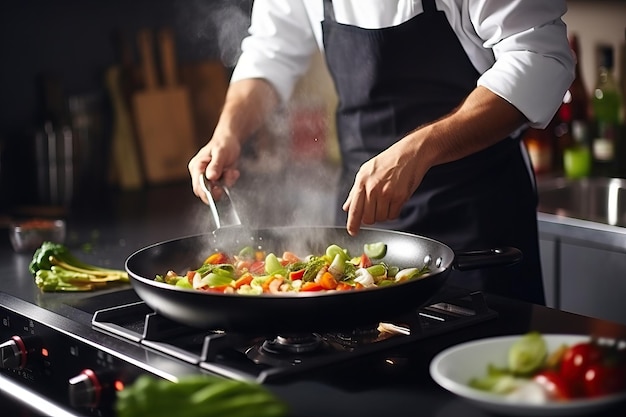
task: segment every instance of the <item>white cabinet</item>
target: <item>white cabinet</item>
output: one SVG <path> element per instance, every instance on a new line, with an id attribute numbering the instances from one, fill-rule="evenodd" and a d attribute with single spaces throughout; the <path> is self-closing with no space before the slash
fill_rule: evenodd
<path id="1" fill-rule="evenodd" d="M 539 229 L 540 235 L 540 249 L 547 305 L 566 311 L 626 324 L 626 229 L 602 225 L 540 213 Z"/>

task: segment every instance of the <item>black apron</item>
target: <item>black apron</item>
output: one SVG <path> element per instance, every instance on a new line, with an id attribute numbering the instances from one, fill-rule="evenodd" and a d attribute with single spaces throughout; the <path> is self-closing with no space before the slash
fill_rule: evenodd
<path id="1" fill-rule="evenodd" d="M 419 126 L 432 121 L 448 113 L 460 104 L 475 87 L 479 76 L 450 26 L 444 13 L 436 10 L 435 0 L 423 0 L 424 12 L 399 25 L 377 29 L 367 29 L 335 22 L 332 0 L 324 0 L 324 19 L 322 27 L 325 58 L 339 97 L 336 119 L 342 163 L 338 200 L 339 207 L 347 196 L 361 165 Z M 477 290 L 482 290 L 539 304 L 545 304 L 539 256 L 536 212 L 537 198 L 532 175 L 524 158 L 519 139 L 507 138 L 489 148 L 462 159 L 431 168 L 412 197 L 403 208 L 399 219 L 373 225 L 381 228 L 406 231 L 441 241 L 456 251 L 482 249 L 500 246 L 514 246 L 523 251 L 524 259 L 519 265 L 503 268 L 489 268 L 468 272 L 451 271 L 449 283 Z M 338 208 L 337 224 L 345 224 L 347 214 Z"/>

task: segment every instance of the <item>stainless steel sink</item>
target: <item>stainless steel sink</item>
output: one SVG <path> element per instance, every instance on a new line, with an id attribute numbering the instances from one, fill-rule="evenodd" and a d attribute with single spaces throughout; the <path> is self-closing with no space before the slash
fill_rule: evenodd
<path id="1" fill-rule="evenodd" d="M 626 227 L 626 180 L 613 178 L 589 178 L 573 180 L 562 178 L 553 178 L 549 179 L 538 180 L 539 211 L 544 213 L 560 215 L 573 218 L 591 221 L 609 225 Z"/>

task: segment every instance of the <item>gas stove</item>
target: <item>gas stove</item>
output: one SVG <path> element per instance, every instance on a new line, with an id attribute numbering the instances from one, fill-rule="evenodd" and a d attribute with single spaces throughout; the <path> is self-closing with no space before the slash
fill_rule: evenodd
<path id="1" fill-rule="evenodd" d="M 174 357 L 226 378 L 254 380 L 261 383 L 271 381 L 356 357 L 417 341 L 439 333 L 450 331 L 495 317 L 496 313 L 488 308 L 481 292 L 471 293 L 462 292 L 449 295 L 452 299 L 436 302 L 397 319 L 392 323 L 381 323 L 329 333 L 316 333 L 310 332 L 266 335 L 236 334 L 219 330 L 203 331 L 176 323 L 153 312 L 142 302 L 127 304 L 94 312 L 92 323 L 94 328 L 140 344 L 169 356 Z"/>
<path id="2" fill-rule="evenodd" d="M 42 416 L 54 404 L 58 415 L 112 416 L 115 393 L 141 374 L 149 373 L 173 381 L 185 375 L 200 373 L 214 374 L 228 379 L 251 380 L 266 384 L 297 381 L 310 372 L 380 352 L 385 352 L 495 318 L 498 314 L 489 308 L 482 293 L 451 287 L 438 294 L 431 303 L 393 321 L 328 333 L 303 332 L 296 334 L 235 334 L 218 329 L 202 330 L 181 325 L 154 312 L 130 290 L 93 296 L 73 302 L 64 309 L 72 314 L 60 315 L 25 302 L 9 295 L 0 293 L 0 316 L 2 320 L 0 353 L 2 386 L 18 386 L 37 393 L 36 399 L 18 398 L 33 407 L 43 399 Z"/>

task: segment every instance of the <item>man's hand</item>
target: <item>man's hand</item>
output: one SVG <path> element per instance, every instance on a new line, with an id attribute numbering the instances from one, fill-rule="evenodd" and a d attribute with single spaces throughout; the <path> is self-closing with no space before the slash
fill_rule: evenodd
<path id="1" fill-rule="evenodd" d="M 230 139 L 220 136 L 214 136 L 190 161 L 188 165 L 189 172 L 192 180 L 192 186 L 194 194 L 200 198 L 205 204 L 209 203 L 200 183 L 200 176 L 204 174 L 210 183 L 215 183 L 220 180 L 229 187 L 235 184 L 240 175 L 237 165 L 241 150 L 241 146 L 239 141 L 235 139 Z M 221 188 L 216 185 L 211 189 L 216 199 L 220 198 Z"/>
<path id="2" fill-rule="evenodd" d="M 357 234 L 361 224 L 370 224 L 395 219 L 399 216 L 402 207 L 417 188 L 430 165 L 425 158 L 423 164 L 416 155 L 420 145 L 415 141 L 411 141 L 410 137 L 406 137 L 362 165 L 356 175 L 355 181 L 347 199 L 343 205 L 343 210 L 348 212 L 347 227 L 348 233 L 353 236 Z"/>
<path id="3" fill-rule="evenodd" d="M 421 183 L 428 170 L 433 166 L 460 159 L 491 146 L 506 137 L 528 121 L 523 114 L 512 105 L 486 88 L 478 86 L 460 106 L 448 115 L 432 123 L 419 128 L 409 134 L 386 150 L 363 164 L 358 171 L 352 188 L 342 208 L 348 213 L 346 229 L 350 235 L 357 235 L 361 225 L 392 220 L 398 217 L 401 209 Z"/>
<path id="4" fill-rule="evenodd" d="M 266 81 L 262 79 L 247 79 L 233 83 L 229 87 L 224 106 L 214 133 L 209 142 L 198 151 L 188 164 L 194 194 L 207 204 L 207 198 L 200 184 L 200 176 L 205 175 L 208 180 L 213 183 L 220 181 L 225 185 L 230 187 L 234 185 L 240 175 L 237 165 L 241 152 L 242 144 L 263 126 L 267 118 L 279 102 L 279 98 L 273 87 Z M 216 185 L 211 189 L 216 199 L 220 198 L 221 188 Z"/>

